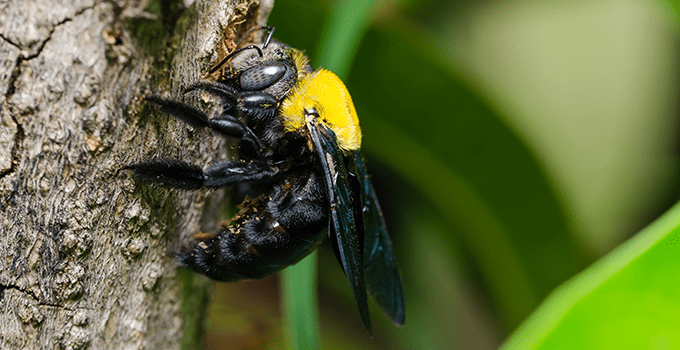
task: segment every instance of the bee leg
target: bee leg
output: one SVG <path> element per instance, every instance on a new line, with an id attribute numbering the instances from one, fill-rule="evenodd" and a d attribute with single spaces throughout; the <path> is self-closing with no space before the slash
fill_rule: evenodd
<path id="1" fill-rule="evenodd" d="M 280 169 L 271 165 L 267 162 L 254 160 L 249 162 L 239 161 L 219 162 L 212 165 L 205 171 L 204 176 L 205 180 L 204 187 L 214 188 L 232 185 L 238 183 L 263 181 L 271 179 L 278 174 Z"/>
<path id="2" fill-rule="evenodd" d="M 211 82 L 203 81 L 189 86 L 184 89 L 184 94 L 195 90 L 199 90 L 207 92 L 213 95 L 223 99 L 225 103 L 231 106 L 235 106 L 239 93 L 236 89 L 228 85 L 222 83 L 216 82 Z"/>
<path id="3" fill-rule="evenodd" d="M 224 135 L 241 139 L 248 144 L 255 154 L 258 156 L 262 147 L 260 140 L 254 134 L 251 129 L 246 126 L 238 119 L 224 112 L 219 118 L 210 119 L 201 111 L 191 106 L 177 101 L 167 100 L 154 96 L 147 96 L 146 100 L 150 102 L 163 112 L 177 118 L 198 129 L 208 127 Z"/>
<path id="4" fill-rule="evenodd" d="M 237 109 L 251 117 L 263 121 L 270 120 L 275 116 L 278 106 L 278 102 L 273 95 L 266 93 L 254 91 L 244 91 L 239 96 Z"/>
<path id="5" fill-rule="evenodd" d="M 209 118 L 201 111 L 191 106 L 178 101 L 162 99 L 156 96 L 147 96 L 144 98 L 157 108 L 168 115 L 175 117 L 194 127 L 199 129 L 210 125 Z"/>
<path id="6" fill-rule="evenodd" d="M 175 188 L 187 190 L 196 190 L 203 187 L 216 188 L 227 186 L 242 182 L 269 180 L 279 173 L 279 169 L 261 161 L 255 161 L 247 162 L 239 161 L 219 162 L 212 165 L 204 172 L 200 167 L 180 161 L 160 159 L 151 160 L 123 167 L 133 171 L 133 176 L 144 181 L 152 182 Z"/>
<path id="7" fill-rule="evenodd" d="M 188 164 L 180 161 L 159 159 L 152 160 L 126 166 L 123 168 L 132 170 L 134 176 L 139 179 L 150 182 L 158 183 L 167 186 L 187 190 L 197 190 L 204 186 L 204 175 L 202 169 L 197 166 Z"/>
<path id="8" fill-rule="evenodd" d="M 185 92 L 200 90 L 207 92 L 223 99 L 225 104 L 231 107 L 224 109 L 229 113 L 233 106 L 239 111 L 249 116 L 259 119 L 265 119 L 272 118 L 275 114 L 278 107 L 278 100 L 272 95 L 267 93 L 256 91 L 239 91 L 228 85 L 217 82 L 201 82 L 192 85 L 186 88 Z"/>
<path id="9" fill-rule="evenodd" d="M 261 158 L 261 152 L 263 147 L 259 139 L 250 128 L 246 126 L 238 119 L 224 112 L 220 117 L 208 120 L 212 129 L 221 133 L 224 135 L 234 137 L 240 138 L 242 142 L 241 152 L 249 154 L 253 158 Z"/>

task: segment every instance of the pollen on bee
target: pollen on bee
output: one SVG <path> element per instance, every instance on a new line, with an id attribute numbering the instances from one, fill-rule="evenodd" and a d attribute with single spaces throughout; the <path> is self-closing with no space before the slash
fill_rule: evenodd
<path id="1" fill-rule="evenodd" d="M 210 233 L 207 233 L 200 231 L 198 233 L 193 235 L 194 238 L 199 240 L 203 240 L 212 239 L 215 237 Z"/>

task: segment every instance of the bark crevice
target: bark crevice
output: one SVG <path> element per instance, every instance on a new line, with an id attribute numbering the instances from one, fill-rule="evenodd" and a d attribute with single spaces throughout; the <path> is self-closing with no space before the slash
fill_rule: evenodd
<path id="1" fill-rule="evenodd" d="M 15 43 L 10 39 L 6 37 L 1 33 L 0 34 L 0 39 L 4 40 L 5 41 L 11 45 L 17 48 L 17 49 L 21 49 L 21 46 L 16 43 Z"/>
<path id="2" fill-rule="evenodd" d="M 0 302 L 3 300 L 5 292 L 8 290 L 14 290 L 27 295 L 40 306 L 63 309 L 70 311 L 76 311 L 79 309 L 83 309 L 87 310 L 91 308 L 84 307 L 70 308 L 60 304 L 46 302 L 41 300 L 33 291 L 26 289 L 20 287 L 15 285 L 4 285 L 0 284 Z"/>
<path id="3" fill-rule="evenodd" d="M 0 171 L 0 179 L 16 171 L 17 166 L 19 159 L 19 149 L 24 136 L 24 131 L 22 126 L 18 121 L 15 116 L 11 115 L 11 118 L 17 130 L 14 135 L 11 149 L 10 158 L 11 163 L 9 169 L 7 169 Z M 21 63 L 23 59 L 20 55 L 16 61 L 15 66 L 9 80 L 7 92 L 6 92 L 4 101 L 9 101 L 14 93 L 16 81 L 20 74 Z M 6 40 L 9 43 L 13 45 L 10 41 Z"/>

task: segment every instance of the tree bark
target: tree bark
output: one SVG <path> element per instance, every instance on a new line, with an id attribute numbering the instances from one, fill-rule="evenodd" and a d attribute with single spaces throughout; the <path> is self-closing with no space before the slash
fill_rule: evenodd
<path id="1" fill-rule="evenodd" d="M 137 0 L 0 0 L 0 349 L 158 349 L 193 348 L 199 343 L 208 294 L 208 279 L 177 267 L 173 254 L 190 240 L 193 234 L 210 229 L 214 208 L 221 193 L 175 191 L 159 188 L 134 180 L 121 166 L 154 157 L 175 158 L 202 166 L 226 157 L 223 139 L 203 130 L 197 131 L 148 107 L 141 97 L 151 93 L 181 99 L 181 87 L 205 78 L 205 72 L 234 45 L 232 40 L 249 27 L 264 23 L 274 0 L 193 0 L 175 1 Z M 208 109 L 210 104 L 195 98 L 190 103 Z"/>

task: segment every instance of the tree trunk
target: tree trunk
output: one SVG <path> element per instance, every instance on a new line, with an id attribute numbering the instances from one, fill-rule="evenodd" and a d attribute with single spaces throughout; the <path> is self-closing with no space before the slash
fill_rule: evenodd
<path id="1" fill-rule="evenodd" d="M 200 339 L 209 283 L 206 278 L 178 268 L 172 255 L 196 233 L 208 230 L 214 210 L 205 214 L 203 208 L 214 208 L 220 192 L 185 192 L 155 187 L 135 180 L 121 166 L 154 157 L 175 158 L 202 166 L 226 157 L 223 140 L 207 131 L 197 131 L 148 107 L 141 97 L 151 93 L 182 99 L 181 87 L 205 78 L 205 71 L 233 47 L 235 38 L 246 29 L 265 22 L 273 0 L 186 0 L 182 1 L 130 0 L 0 0 L 0 349 L 138 349 L 171 349 L 197 346 Z M 190 103 L 206 109 L 208 104 L 195 98 Z"/>

